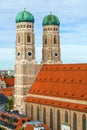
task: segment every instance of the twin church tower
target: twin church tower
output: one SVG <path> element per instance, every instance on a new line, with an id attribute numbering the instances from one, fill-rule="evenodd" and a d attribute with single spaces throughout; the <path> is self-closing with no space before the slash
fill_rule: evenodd
<path id="1" fill-rule="evenodd" d="M 42 60 L 41 64 L 37 64 L 35 56 L 35 45 L 34 26 L 34 19 L 33 15 L 29 12 L 25 10 L 19 13 L 18 14 L 16 18 L 16 50 L 15 69 L 15 77 L 14 96 L 14 108 L 19 110 L 20 112 L 25 113 L 25 107 L 24 98 L 26 97 L 27 93 L 32 85 L 43 64 L 59 64 L 61 63 L 60 44 L 59 28 L 60 24 L 59 19 L 54 15 L 52 13 L 47 16 L 44 17 L 42 22 L 43 28 L 43 37 L 42 56 Z M 39 53 L 38 55 L 40 55 Z"/>

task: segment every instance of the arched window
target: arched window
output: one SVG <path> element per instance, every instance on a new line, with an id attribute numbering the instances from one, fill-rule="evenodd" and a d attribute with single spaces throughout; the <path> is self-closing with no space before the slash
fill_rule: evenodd
<path id="1" fill-rule="evenodd" d="M 58 43 L 57 42 L 56 36 L 54 36 L 54 44 Z"/>
<path id="2" fill-rule="evenodd" d="M 46 125 L 46 110 L 44 106 L 43 113 L 43 121 Z"/>
<path id="3" fill-rule="evenodd" d="M 20 36 L 18 36 L 18 43 L 20 43 Z"/>
<path id="4" fill-rule="evenodd" d="M 39 115 L 40 117 L 39 110 L 39 106 L 37 106 L 37 120 L 40 120 L 40 118 Z"/>
<path id="5" fill-rule="evenodd" d="M 58 109 L 57 114 L 57 130 L 61 130 L 60 119 L 60 111 Z"/>
<path id="6" fill-rule="evenodd" d="M 75 112 L 73 115 L 73 130 L 77 130 L 77 116 Z"/>
<path id="7" fill-rule="evenodd" d="M 82 117 L 82 130 L 86 130 L 86 116 L 84 114 Z"/>
<path id="8" fill-rule="evenodd" d="M 45 36 L 45 44 L 47 44 L 47 38 Z"/>
<path id="9" fill-rule="evenodd" d="M 53 130 L 53 111 L 54 110 L 50 109 L 50 129 Z"/>
<path id="10" fill-rule="evenodd" d="M 27 38 L 27 42 L 30 42 L 31 40 L 30 35 L 28 35 Z"/>
<path id="11" fill-rule="evenodd" d="M 68 112 L 66 110 L 65 115 L 65 122 L 68 123 Z"/>
<path id="12" fill-rule="evenodd" d="M 31 117 L 33 120 L 33 104 L 31 107 Z"/>

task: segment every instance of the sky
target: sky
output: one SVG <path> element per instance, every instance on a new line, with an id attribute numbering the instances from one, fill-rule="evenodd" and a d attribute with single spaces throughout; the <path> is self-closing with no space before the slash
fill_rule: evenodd
<path id="1" fill-rule="evenodd" d="M 21 0 L 0 0 L 0 70 L 7 69 L 14 69 L 15 53 L 16 30 L 16 25 L 15 20 L 16 16 L 19 12 L 24 10 L 25 7 L 26 9 L 26 10 L 32 13 L 34 17 L 35 21 L 34 28 L 35 36 L 36 56 L 37 62 L 39 63 L 41 62 L 42 54 L 42 21 L 44 16 L 49 15 L 50 11 L 59 18 L 60 22 L 60 33 L 61 53 L 61 58 L 63 63 L 87 63 L 87 0 L 60 0 Z"/>

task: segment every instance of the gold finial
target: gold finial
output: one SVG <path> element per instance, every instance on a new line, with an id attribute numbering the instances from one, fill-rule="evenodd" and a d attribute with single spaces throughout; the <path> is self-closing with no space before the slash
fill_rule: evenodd
<path id="1" fill-rule="evenodd" d="M 52 11 L 50 11 L 51 16 L 52 15 Z"/>
<path id="2" fill-rule="evenodd" d="M 26 11 L 26 8 L 24 8 L 24 11 Z"/>

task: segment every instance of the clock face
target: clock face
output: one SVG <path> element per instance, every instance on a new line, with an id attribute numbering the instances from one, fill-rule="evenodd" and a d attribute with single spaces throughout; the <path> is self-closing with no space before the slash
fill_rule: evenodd
<path id="1" fill-rule="evenodd" d="M 30 50 L 28 53 L 29 58 L 31 55 L 32 57 L 32 52 Z"/>

